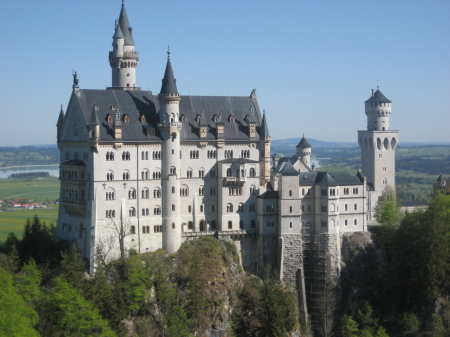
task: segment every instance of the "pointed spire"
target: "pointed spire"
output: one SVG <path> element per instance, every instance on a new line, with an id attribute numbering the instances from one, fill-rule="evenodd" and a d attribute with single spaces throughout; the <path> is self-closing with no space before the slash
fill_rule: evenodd
<path id="1" fill-rule="evenodd" d="M 124 37 L 124 44 L 130 46 L 134 46 L 135 44 L 132 35 L 132 28 L 130 27 L 125 7 L 125 4 L 123 0 L 122 2 L 122 6 L 119 18 L 119 25 L 122 33 Z"/>
<path id="2" fill-rule="evenodd" d="M 299 143 L 296 147 L 305 148 L 311 148 L 310 144 L 309 144 L 304 136 L 304 133 L 303 136 Z"/>
<path id="3" fill-rule="evenodd" d="M 270 136 L 269 132 L 265 115 L 265 108 L 263 111 L 263 118 L 261 124 L 260 130 L 260 134 L 261 138 L 266 138 L 270 137 Z"/>
<path id="4" fill-rule="evenodd" d="M 89 125 L 100 125 L 100 123 L 97 115 L 96 112 L 98 105 L 94 104 L 93 107 L 91 115 L 89 122 Z"/>
<path id="5" fill-rule="evenodd" d="M 167 54 L 168 54 L 167 63 L 165 71 L 164 78 L 162 79 L 162 83 L 161 90 L 159 96 L 179 96 L 179 95 L 176 84 L 176 80 L 174 76 L 170 60 L 170 49 L 168 49 Z"/>
<path id="6" fill-rule="evenodd" d="M 121 29 L 120 25 L 118 21 L 116 21 L 116 24 L 115 33 L 113 37 L 113 39 L 124 39 L 124 36 Z"/>
<path id="7" fill-rule="evenodd" d="M 63 125 L 62 124 L 64 117 L 63 105 L 61 103 L 61 107 L 57 123 L 57 126 Z"/>

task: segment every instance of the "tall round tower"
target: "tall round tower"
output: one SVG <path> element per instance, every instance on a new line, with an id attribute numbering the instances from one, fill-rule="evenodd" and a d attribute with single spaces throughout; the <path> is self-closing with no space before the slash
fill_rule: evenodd
<path id="1" fill-rule="evenodd" d="M 108 89 L 139 90 L 141 89 L 136 87 L 136 69 L 138 62 L 138 53 L 134 49 L 135 44 L 132 35 L 132 29 L 129 24 L 124 2 L 123 0 L 119 20 L 116 20 L 115 29 L 115 33 L 113 37 L 113 50 L 109 52 L 109 59 L 112 70 L 112 87 Z"/>
<path id="2" fill-rule="evenodd" d="M 372 95 L 365 103 L 365 113 L 367 117 L 367 131 L 385 131 L 389 130 L 389 119 L 391 112 L 391 106 L 392 102 L 388 99 L 377 89 L 376 93 L 372 88 Z"/>
<path id="3" fill-rule="evenodd" d="M 310 146 L 303 134 L 303 136 L 299 143 L 296 147 L 297 152 L 297 156 L 306 166 L 310 167 L 310 166 L 311 146 Z"/>
<path id="4" fill-rule="evenodd" d="M 372 94 L 370 98 L 365 101 L 365 113 L 367 117 L 367 130 L 358 131 L 358 139 L 361 150 L 362 173 L 366 178 L 369 191 L 368 196 L 368 216 L 370 220 L 374 213 L 374 208 L 385 188 L 388 184 L 395 189 L 395 151 L 397 147 L 399 138 L 399 131 L 394 130 L 390 130 L 389 121 L 391 113 L 392 102 L 388 99 L 377 89 L 376 91 L 372 90 Z"/>
<path id="5" fill-rule="evenodd" d="M 174 77 L 170 60 L 170 53 L 168 50 L 168 56 L 167 63 L 161 89 L 158 97 L 160 108 L 159 112 L 160 120 L 158 127 L 163 138 L 162 151 L 162 217 L 163 224 L 162 243 L 164 249 L 171 253 L 176 252 L 182 244 L 182 233 L 180 213 L 180 179 L 179 175 L 180 171 L 180 133 L 182 125 L 179 120 L 179 107 L 180 97 L 176 85 L 176 81 Z"/>

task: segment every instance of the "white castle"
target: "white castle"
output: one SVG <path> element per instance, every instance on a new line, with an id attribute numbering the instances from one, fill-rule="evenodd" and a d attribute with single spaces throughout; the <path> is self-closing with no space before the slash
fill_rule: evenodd
<path id="1" fill-rule="evenodd" d="M 287 283 L 298 287 L 304 298 L 318 284 L 304 279 L 304 273 L 314 275 L 319 257 L 328 261 L 323 272 L 332 277 L 339 274 L 341 235 L 347 232 L 365 231 L 375 202 L 385 186 L 395 184 L 395 149 L 398 143 L 398 131 L 389 131 L 391 104 L 378 89 L 365 103 L 368 122 L 367 131 L 359 131 L 359 141 L 362 151 L 362 171 L 355 176 L 342 172 L 315 172 L 310 163 L 311 147 L 303 136 L 297 147 L 296 155 L 290 158 L 273 156 L 271 165 L 271 139 L 265 115 L 261 113 L 254 89 L 249 96 L 181 96 L 177 89 L 169 52 L 161 89 L 157 96 L 136 86 L 136 69 L 139 61 L 124 4 L 116 25 L 109 59 L 112 70 L 112 86 L 104 90 L 80 89 L 75 72 L 73 91 L 65 113 L 61 110 L 57 125 L 57 141 L 61 156 L 60 172 L 61 190 L 57 229 L 57 239 L 76 242 L 91 271 L 95 271 L 95 258 L 98 253 L 106 260 L 116 258 L 132 249 L 142 253 L 162 249 L 175 253 L 184 241 L 207 235 L 234 241 L 241 254 L 244 269 L 257 273 L 268 263 L 280 270 L 280 277 Z M 302 303 L 306 313 L 306 301 Z"/>

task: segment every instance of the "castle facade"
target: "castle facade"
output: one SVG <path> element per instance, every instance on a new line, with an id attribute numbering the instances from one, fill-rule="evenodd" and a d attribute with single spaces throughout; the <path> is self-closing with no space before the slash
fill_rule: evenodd
<path id="1" fill-rule="evenodd" d="M 141 253 L 162 249 L 175 253 L 184 241 L 207 235 L 234 241 L 241 252 L 242 264 L 247 270 L 258 273 L 269 263 L 278 269 L 283 280 L 307 294 L 313 293 L 318 273 L 327 277 L 338 277 L 340 268 L 340 242 L 343 233 L 367 230 L 374 198 L 379 195 L 386 184 L 394 185 L 395 148 L 398 142 L 398 131 L 389 131 L 390 103 L 378 89 L 366 103 L 368 131 L 359 131 L 359 140 L 362 150 L 362 171 L 354 176 L 344 172 L 316 172 L 310 161 L 311 147 L 306 139 L 302 138 L 293 157 L 271 157 L 271 139 L 265 115 L 260 109 L 255 90 L 245 96 L 182 96 L 178 91 L 169 50 L 161 88 L 158 95 L 135 86 L 139 60 L 124 4 L 116 24 L 109 60 L 112 71 L 112 85 L 104 90 L 81 89 L 75 72 L 72 94 L 65 113 L 61 107 L 57 127 L 57 141 L 61 154 L 60 174 L 61 190 L 57 229 L 57 239 L 76 242 L 91 271 L 95 270 L 96 256 L 109 261 L 133 249 Z M 306 300 L 303 294 L 303 309 L 306 317 Z"/>

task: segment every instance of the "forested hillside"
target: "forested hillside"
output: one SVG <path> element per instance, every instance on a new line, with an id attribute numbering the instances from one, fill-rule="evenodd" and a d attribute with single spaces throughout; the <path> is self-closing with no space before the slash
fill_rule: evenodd
<path id="1" fill-rule="evenodd" d="M 279 281 L 271 270 L 267 268 L 264 280 L 243 272 L 235 246 L 231 241 L 220 241 L 212 237 L 185 242 L 176 254 L 169 254 L 162 250 L 152 253 L 138 254 L 132 250 L 126 258 L 104 264 L 100 255 L 95 276 L 88 277 L 85 273 L 85 266 L 76 247 L 54 243 L 54 227 L 45 225 L 36 217 L 26 223 L 22 240 L 12 235 L 1 245 L 0 264 L 0 279 L 5 286 L 0 292 L 0 336 L 20 336 L 133 336 L 288 336 L 300 330 L 296 308 L 296 295 Z"/>
<path id="2" fill-rule="evenodd" d="M 0 147 L 0 167 L 5 167 L 27 165 L 38 165 L 59 164 L 59 150 L 56 146 L 54 147 L 43 147 L 25 146 L 20 147 Z"/>

